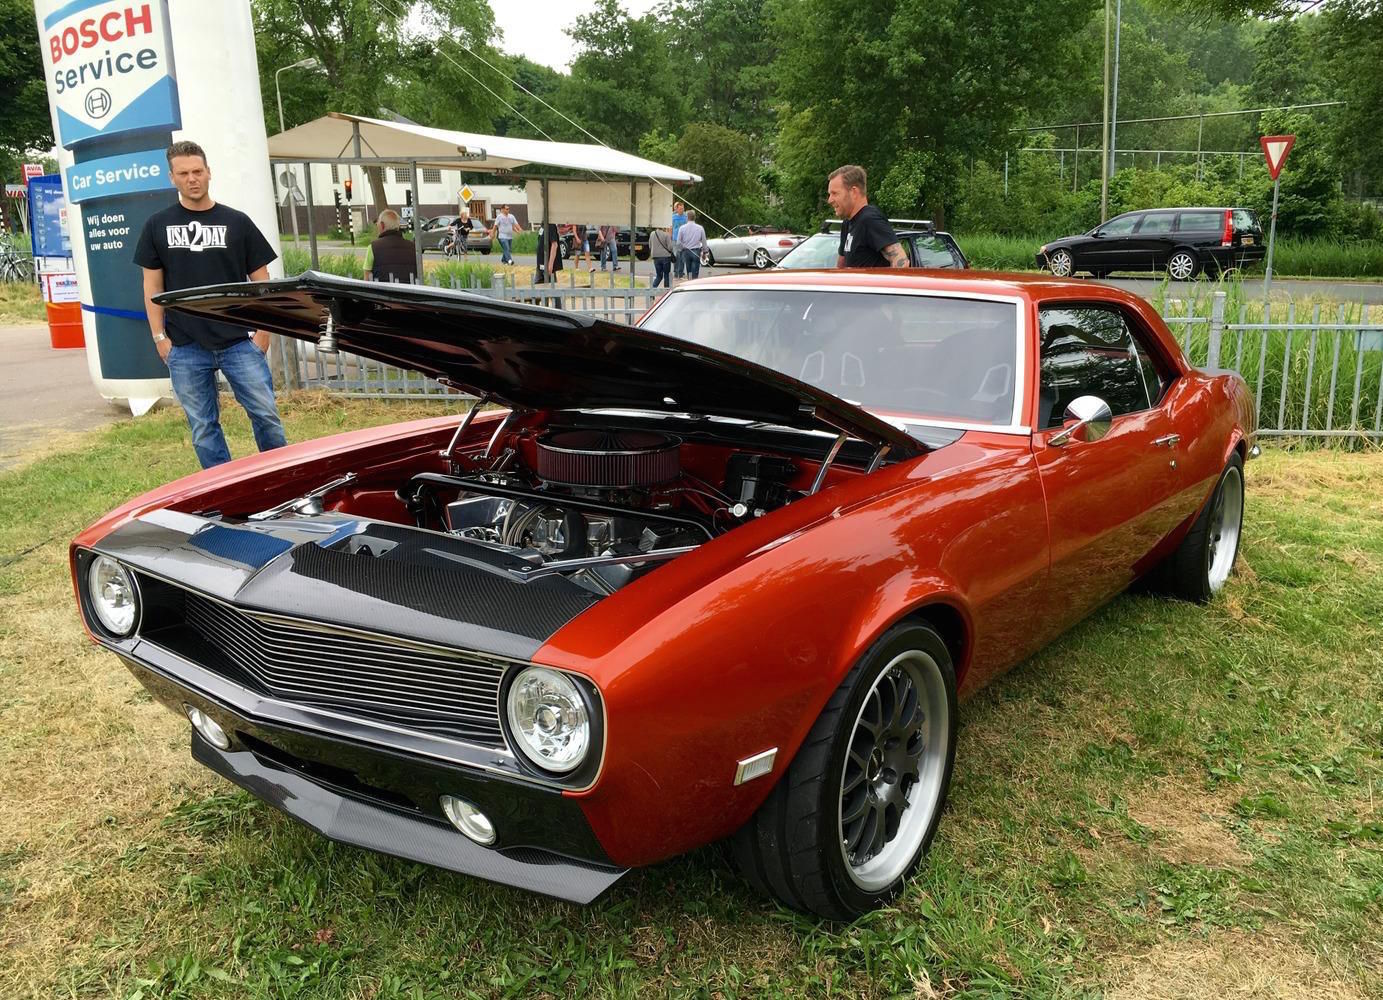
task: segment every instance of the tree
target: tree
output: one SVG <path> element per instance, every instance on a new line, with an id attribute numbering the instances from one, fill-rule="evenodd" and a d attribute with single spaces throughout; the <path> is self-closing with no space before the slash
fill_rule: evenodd
<path id="1" fill-rule="evenodd" d="M 667 41 L 672 69 L 687 96 L 690 117 L 697 121 L 719 124 L 758 140 L 766 138 L 774 126 L 772 103 L 774 79 L 764 57 L 773 47 L 765 0 L 669 0 L 655 12 Z"/>
<path id="2" fill-rule="evenodd" d="M 1023 107 L 1046 101 L 1064 82 L 1052 73 L 1051 54 L 1094 8 L 1094 0 L 1055 4 L 1041 0 L 941 0 L 923 5 L 899 0 L 859 0 L 844 21 L 838 0 L 775 0 L 770 12 L 781 52 L 774 66 L 787 112 L 778 148 L 781 161 L 788 128 L 795 139 L 805 140 L 804 128 L 817 133 L 811 147 L 820 154 L 809 167 L 815 176 L 785 176 L 784 195 L 795 218 L 806 221 L 821 211 L 828 169 L 850 161 L 864 166 L 901 198 L 916 190 L 916 203 L 890 205 L 895 211 L 926 211 L 941 225 L 963 162 L 1009 141 L 1006 130 L 1018 121 Z"/>
<path id="3" fill-rule="evenodd" d="M 0 167 L 4 172 L 4 181 L 17 182 L 14 167 L 27 152 L 48 150 L 54 142 L 34 7 L 30 0 L 0 0 L 0 92 L 6 96 L 0 103 Z"/>
<path id="4" fill-rule="evenodd" d="M 670 162 L 681 168 L 702 176 L 703 180 L 687 189 L 686 200 L 701 209 L 707 230 L 713 234 L 721 227 L 731 228 L 748 220 L 757 220 L 763 212 L 763 194 L 758 177 L 761 163 L 748 136 L 717 124 L 693 123 L 687 127 L 670 152 Z M 655 151 L 656 145 L 648 144 L 640 147 Z"/>
<path id="5" fill-rule="evenodd" d="M 256 0 L 253 9 L 266 121 L 277 122 L 274 77 L 276 69 L 311 55 L 320 63 L 319 75 L 302 74 L 285 93 L 285 117 L 288 128 L 332 110 L 378 118 L 385 108 L 407 115 L 405 108 L 428 123 L 488 132 L 491 119 L 504 105 L 485 91 L 486 86 L 508 100 L 508 81 L 465 53 L 462 43 L 497 66 L 499 57 L 491 45 L 495 37 L 494 15 L 484 0 Z M 386 205 L 381 169 L 368 168 L 374 205 Z M 459 64 L 485 85 L 458 69 Z"/>
<path id="6" fill-rule="evenodd" d="M 1377 138 L 1383 131 L 1383 75 L 1377 67 L 1383 66 L 1383 4 L 1376 0 L 1335 0 L 1321 15 L 1320 45 L 1325 53 L 1324 70 L 1332 98 L 1347 101 L 1346 107 L 1333 111 L 1333 147 L 1337 152 L 1342 168 L 1350 174 L 1350 187 L 1358 194 L 1373 194 L 1383 190 L 1383 145 Z"/>
<path id="7" fill-rule="evenodd" d="M 686 120 L 686 101 L 671 68 L 666 38 L 655 16 L 634 19 L 625 14 L 614 0 L 599 0 L 591 12 L 578 18 L 568 33 L 579 50 L 564 88 L 562 104 L 569 109 L 581 109 L 570 117 L 591 123 L 588 127 L 605 143 L 616 149 L 634 150 L 641 136 L 653 129 L 680 131 Z"/>

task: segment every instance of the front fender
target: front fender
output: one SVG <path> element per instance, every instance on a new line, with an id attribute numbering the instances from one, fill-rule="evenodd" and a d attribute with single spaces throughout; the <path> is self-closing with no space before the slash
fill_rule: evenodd
<path id="1" fill-rule="evenodd" d="M 1032 629 L 1013 629 L 1000 622 L 1025 606 L 1031 611 L 1047 568 L 1045 515 L 1029 449 L 1009 443 L 998 449 L 957 444 L 950 464 L 930 475 L 926 459 L 897 473 L 899 488 L 836 505 L 820 520 L 738 557 L 632 628 L 623 614 L 642 602 L 609 597 L 554 635 L 534 659 L 581 672 L 600 685 L 607 710 L 607 753 L 600 783 L 581 796 L 586 815 L 607 853 L 621 865 L 647 864 L 726 836 L 746 822 L 784 772 L 824 706 L 854 663 L 893 623 L 934 603 L 945 603 L 976 641 L 963 643 L 962 668 L 985 676 L 1014 659 L 1013 638 Z M 752 526 L 745 526 L 635 583 L 677 588 L 681 574 L 697 575 L 695 563 Z M 772 774 L 743 785 L 734 785 L 737 761 L 773 748 L 778 750 Z"/>

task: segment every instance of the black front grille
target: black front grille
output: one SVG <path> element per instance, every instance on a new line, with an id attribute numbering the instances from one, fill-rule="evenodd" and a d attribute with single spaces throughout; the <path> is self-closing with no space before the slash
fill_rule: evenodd
<path id="1" fill-rule="evenodd" d="M 184 602 L 184 624 L 208 650 L 176 649 L 207 666 L 276 699 L 486 746 L 504 747 L 497 694 L 507 663 L 478 654 L 410 643 L 379 636 L 251 614 L 188 592 Z M 153 641 L 177 645 L 173 635 L 155 635 Z"/>

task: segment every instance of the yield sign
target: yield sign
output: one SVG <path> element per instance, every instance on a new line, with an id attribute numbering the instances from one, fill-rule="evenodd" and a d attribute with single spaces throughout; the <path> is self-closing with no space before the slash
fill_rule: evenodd
<path id="1" fill-rule="evenodd" d="M 1276 181 L 1288 155 L 1295 142 L 1295 135 L 1260 136 L 1260 142 L 1271 178 Z"/>

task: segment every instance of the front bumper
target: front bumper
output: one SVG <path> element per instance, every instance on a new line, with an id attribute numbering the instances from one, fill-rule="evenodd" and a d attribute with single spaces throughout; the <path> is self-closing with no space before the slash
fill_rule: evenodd
<path id="1" fill-rule="evenodd" d="M 223 752 L 192 733 L 193 758 L 329 839 L 578 903 L 590 903 L 628 871 L 610 864 L 578 804 L 555 790 L 532 786 L 470 767 L 462 767 L 314 729 L 300 728 L 256 718 L 245 706 L 256 704 L 257 696 L 210 674 L 150 642 L 138 639 L 113 647 L 134 675 L 160 702 L 181 715 L 190 705 L 206 713 L 230 735 L 231 747 Z M 453 828 L 443 816 L 438 800 L 445 793 L 474 802 L 493 822 L 498 836 L 494 847 L 480 846 Z M 213 692 L 202 690 L 186 678 L 210 679 Z"/>

